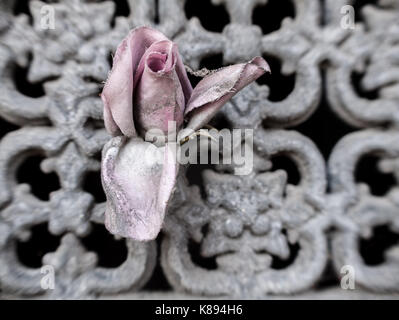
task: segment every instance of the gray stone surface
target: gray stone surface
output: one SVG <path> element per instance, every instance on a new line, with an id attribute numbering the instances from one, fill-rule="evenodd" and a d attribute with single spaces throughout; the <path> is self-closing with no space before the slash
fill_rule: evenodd
<path id="1" fill-rule="evenodd" d="M 214 4 L 224 5 L 230 17 L 230 22 L 221 33 L 209 32 L 202 27 L 198 18 L 186 19 L 183 0 L 159 0 L 159 25 L 155 24 L 154 0 L 129 0 L 130 16 L 113 18 L 116 3 L 109 1 L 61 0 L 51 5 L 55 10 L 55 30 L 43 30 L 40 25 L 43 2 L 33 0 L 28 2 L 33 21 L 25 14 L 14 15 L 14 0 L 0 2 L 0 117 L 20 127 L 2 137 L 0 143 L 0 290 L 3 298 L 111 298 L 131 299 L 212 297 L 350 299 L 399 298 L 399 246 L 394 246 L 385 252 L 385 262 L 377 266 L 366 265 L 359 250 L 359 238 L 372 236 L 373 226 L 386 225 L 399 234 L 399 2 L 395 0 L 379 0 L 377 6 L 363 6 L 361 20 L 354 29 L 343 29 L 340 24 L 342 6 L 355 2 L 350 0 L 294 0 L 296 17 L 283 19 L 280 29 L 263 35 L 260 27 L 252 24 L 251 15 L 256 5 L 265 4 L 267 0 L 212 0 Z M 99 170 L 98 154 L 109 137 L 102 126 L 102 106 L 98 94 L 110 68 L 108 58 L 129 29 L 144 24 L 153 25 L 178 43 L 184 62 L 193 69 L 198 69 L 202 58 L 222 52 L 225 64 L 240 62 L 261 54 L 272 55 L 282 60 L 282 74 L 296 74 L 294 90 L 282 101 L 270 101 L 268 86 L 253 83 L 223 107 L 222 113 L 232 126 L 255 128 L 256 171 L 248 176 L 234 176 L 229 168 L 217 167 L 203 173 L 204 196 L 196 186 L 189 186 L 182 170 L 173 204 L 166 217 L 160 250 L 156 250 L 155 242 L 145 244 L 126 240 L 128 254 L 125 262 L 117 268 L 99 268 L 97 255 L 86 250 L 79 239 L 91 232 L 91 222 L 102 223 L 105 203 L 97 203 L 91 194 L 83 190 L 83 177 L 87 172 Z M 324 159 L 317 145 L 309 138 L 290 128 L 307 121 L 320 104 L 322 94 L 341 120 L 359 130 L 346 135 L 336 144 L 328 160 Z M 28 268 L 19 261 L 16 247 L 17 241 L 30 239 L 32 226 L 48 222 L 49 233 L 62 236 L 59 248 L 43 257 L 42 264 L 54 266 L 56 283 L 54 290 L 43 290 L 39 284 L 43 276 L 40 268 Z M 34 197 L 30 185 L 17 182 L 16 173 L 21 163 L 31 154 L 41 154 L 46 158 L 41 164 L 42 172 L 56 172 L 60 182 L 60 189 L 51 193 L 48 202 Z M 396 177 L 396 184 L 385 196 L 374 196 L 367 185 L 356 181 L 355 174 L 359 160 L 367 154 L 379 155 L 379 169 Z M 31 82 L 44 81 L 45 95 L 35 98 L 26 96 L 16 88 L 13 72 L 16 65 L 28 68 L 27 80 Z M 157 260 L 161 260 L 161 267 L 173 291 L 166 293 L 141 289 L 152 276 Z M 294 162 L 300 175 L 300 184 L 291 184 L 285 170 L 272 170 L 271 158 L 282 153 Z M 343 265 L 352 265 L 355 271 L 356 288 L 352 293 L 339 287 L 340 270 Z M 365 73 L 360 85 L 365 90 L 378 90 L 379 94 L 373 101 L 359 95 L 352 82 L 352 72 Z M 337 279 L 333 288 L 319 291 L 315 287 L 323 278 L 323 272 L 328 264 L 332 264 Z M 212 269 L 197 265 L 190 249 L 193 243 L 198 245 L 202 257 L 215 261 Z M 294 244 L 300 247 L 296 258 L 283 269 L 275 269 L 273 259 L 287 259 Z"/>

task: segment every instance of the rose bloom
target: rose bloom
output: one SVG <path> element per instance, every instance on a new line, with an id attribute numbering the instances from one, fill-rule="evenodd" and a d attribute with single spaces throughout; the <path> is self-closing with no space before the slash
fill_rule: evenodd
<path id="1" fill-rule="evenodd" d="M 183 129 L 197 130 L 204 126 L 226 102 L 240 90 L 266 72 L 270 72 L 269 66 L 263 58 L 257 57 L 248 62 L 225 67 L 203 78 L 193 90 L 176 45 L 157 30 L 147 27 L 141 27 L 132 30 L 117 48 L 113 61 L 113 66 L 101 95 L 104 106 L 104 120 L 107 131 L 114 137 L 104 146 L 101 171 L 102 181 L 107 198 L 105 217 L 105 226 L 111 233 L 141 241 L 153 240 L 157 236 L 161 228 L 168 203 L 174 191 L 179 166 L 175 156 L 168 147 L 169 141 L 160 146 L 144 140 L 145 134 L 152 129 L 167 135 L 169 121 L 175 121 L 178 130 Z M 153 147 L 153 159 L 144 159 L 143 155 Z M 161 165 L 157 160 L 162 157 Z"/>

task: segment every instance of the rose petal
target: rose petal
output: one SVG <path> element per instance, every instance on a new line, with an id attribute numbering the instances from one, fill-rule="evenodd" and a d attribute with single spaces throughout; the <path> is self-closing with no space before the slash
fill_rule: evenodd
<path id="1" fill-rule="evenodd" d="M 115 137 L 103 148 L 102 173 L 102 180 L 107 199 L 107 206 L 105 216 L 105 226 L 111 233 L 141 241 L 154 240 L 160 231 L 169 200 L 173 192 L 178 171 L 175 153 L 167 145 L 159 149 L 150 143 L 138 138 L 127 139 L 123 137 Z"/>
<path id="2" fill-rule="evenodd" d="M 151 46 L 143 57 L 139 65 L 138 70 L 143 69 L 142 75 L 135 89 L 135 118 L 140 126 L 142 136 L 150 129 L 160 129 L 167 134 L 169 121 L 176 121 L 177 129 L 182 125 L 185 103 L 184 95 L 181 84 L 175 69 L 178 54 L 173 43 L 169 41 L 160 41 Z"/>
<path id="3" fill-rule="evenodd" d="M 169 56 L 173 56 L 173 58 L 168 61 L 172 62 L 175 69 L 184 93 L 185 100 L 185 104 L 187 104 L 191 96 L 193 90 L 183 63 L 176 44 L 168 40 L 166 40 L 167 46 L 165 45 L 165 41 L 160 41 L 152 44 L 145 53 L 141 59 L 137 71 L 137 77 L 135 77 L 135 82 L 134 86 L 136 86 L 144 69 L 146 60 L 149 54 L 156 52 L 165 53 Z M 172 67 L 172 64 L 169 64 L 169 67 Z"/>
<path id="4" fill-rule="evenodd" d="M 162 72 L 165 68 L 166 64 L 167 56 L 168 55 L 156 52 L 152 52 L 148 57 L 147 62 L 148 67 L 154 72 Z"/>
<path id="5" fill-rule="evenodd" d="M 174 43 L 168 40 L 162 40 L 153 43 L 145 52 L 141 58 L 136 71 L 136 75 L 134 79 L 134 90 L 140 81 L 148 60 L 149 56 L 156 57 L 164 62 L 164 67 L 160 70 L 156 71 L 163 71 L 168 72 L 175 64 L 175 58 L 173 53 L 176 49 Z M 167 62 L 169 68 L 165 71 L 166 63 Z"/>
<path id="6" fill-rule="evenodd" d="M 101 95 L 104 105 L 104 119 L 107 130 L 113 135 L 119 134 L 119 130 L 126 136 L 131 137 L 136 135 L 133 117 L 133 108 L 132 104 L 133 94 L 133 78 L 141 58 L 148 47 L 155 42 L 168 39 L 160 32 L 147 27 L 141 27 L 132 30 L 117 48 L 113 61 L 113 66 L 105 85 Z"/>
<path id="7" fill-rule="evenodd" d="M 103 112 L 104 120 L 105 127 L 108 132 L 113 136 L 117 136 L 121 134 L 121 132 L 119 128 L 115 122 L 112 115 L 111 111 L 110 111 L 108 103 L 107 103 L 104 95 L 102 95 L 101 98 L 103 102 L 104 108 Z"/>
<path id="8" fill-rule="evenodd" d="M 256 57 L 245 64 L 239 64 L 226 67 L 202 79 L 194 89 L 191 97 L 185 112 L 186 116 L 189 112 L 189 120 L 187 128 L 195 130 L 200 129 L 203 125 L 207 124 L 219 109 L 240 90 L 250 83 L 254 81 L 266 72 L 270 72 L 270 69 L 266 61 L 260 57 Z"/>

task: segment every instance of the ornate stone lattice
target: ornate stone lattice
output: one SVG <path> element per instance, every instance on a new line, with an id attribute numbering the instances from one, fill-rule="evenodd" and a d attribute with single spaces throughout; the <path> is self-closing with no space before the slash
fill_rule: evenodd
<path id="1" fill-rule="evenodd" d="M 389 292 L 393 298 L 399 291 L 399 245 L 376 249 L 382 261 L 370 261 L 363 243 L 373 242 L 378 229 L 398 240 L 399 219 L 399 1 L 379 0 L 373 5 L 362 6 L 362 1 L 344 0 L 287 0 L 277 11 L 273 0 L 221 0 L 203 1 L 211 10 L 223 11 L 228 19 L 219 30 L 207 30 L 208 22 L 195 14 L 195 0 L 163 0 L 91 1 L 87 0 L 29 1 L 8 0 L 0 2 L 0 115 L 1 119 L 0 164 L 0 290 L 3 297 L 62 298 L 131 297 L 176 295 L 185 296 L 269 297 L 276 296 L 331 293 L 335 298 L 350 293 L 340 287 L 341 268 L 348 264 L 355 269 L 356 293 L 379 295 Z M 143 24 L 155 26 L 178 43 L 184 62 L 193 69 L 202 68 L 215 56 L 223 64 L 237 63 L 259 54 L 271 59 L 273 75 L 266 84 L 260 81 L 249 86 L 223 107 L 221 117 L 213 124 L 217 127 L 254 128 L 255 170 L 250 176 L 235 176 L 228 167 L 214 166 L 202 171 L 200 188 L 189 179 L 192 173 L 203 168 L 192 166 L 182 174 L 158 244 L 118 240 L 126 249 L 120 265 L 103 266 L 102 260 L 111 250 L 94 253 L 86 239 L 103 224 L 104 201 L 90 190 L 100 188 L 99 179 L 86 181 L 89 174 L 99 175 L 99 153 L 109 137 L 102 126 L 102 106 L 98 94 L 110 68 L 110 56 L 129 29 Z M 39 225 L 49 239 L 58 238 L 57 245 L 48 251 L 48 242 L 39 255 L 39 264 L 29 265 L 23 257 Z M 46 181 L 29 181 L 29 172 L 21 169 L 31 157 L 39 160 L 40 170 L 60 181 L 57 189 L 42 197 Z M 341 8 L 348 3 L 357 8 L 355 29 L 343 29 Z M 42 265 L 51 265 L 56 273 L 54 290 L 41 289 Z M 366 166 L 366 179 L 359 175 L 362 160 L 373 156 L 383 179 L 366 180 L 375 168 Z M 55 29 L 42 29 L 43 6 L 50 4 L 55 11 Z M 280 25 L 272 31 L 264 21 L 273 16 L 281 17 Z M 323 135 L 336 137 L 335 141 L 324 142 L 319 139 Z M 281 73 L 276 66 L 273 61 L 281 61 Z M 275 95 L 286 88 L 285 96 Z M 326 153 L 327 143 L 334 149 Z M 324 117 L 323 126 L 316 124 Z"/>

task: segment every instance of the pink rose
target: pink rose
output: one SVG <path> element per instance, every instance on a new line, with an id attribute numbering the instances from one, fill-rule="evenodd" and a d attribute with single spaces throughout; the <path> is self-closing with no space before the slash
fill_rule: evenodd
<path id="1" fill-rule="evenodd" d="M 176 45 L 157 30 L 146 27 L 140 27 L 131 31 L 118 47 L 114 57 L 113 66 L 101 95 L 104 105 L 104 117 L 105 127 L 111 135 L 116 136 L 103 148 L 102 171 L 102 180 L 107 199 L 107 206 L 105 216 L 105 225 L 110 232 L 122 236 L 144 241 L 154 239 L 160 231 L 169 200 L 174 190 L 178 167 L 175 156 L 169 152 L 168 146 L 154 147 L 154 158 L 163 156 L 163 166 L 155 161 L 143 161 L 142 155 L 152 143 L 143 140 L 145 133 L 151 129 L 161 129 L 166 135 L 169 121 L 176 121 L 178 131 L 182 128 L 186 119 L 186 127 L 196 131 L 206 124 L 225 103 L 241 89 L 269 70 L 269 66 L 263 58 L 257 57 L 246 63 L 226 67 L 202 79 L 193 90 L 190 83 Z"/>

